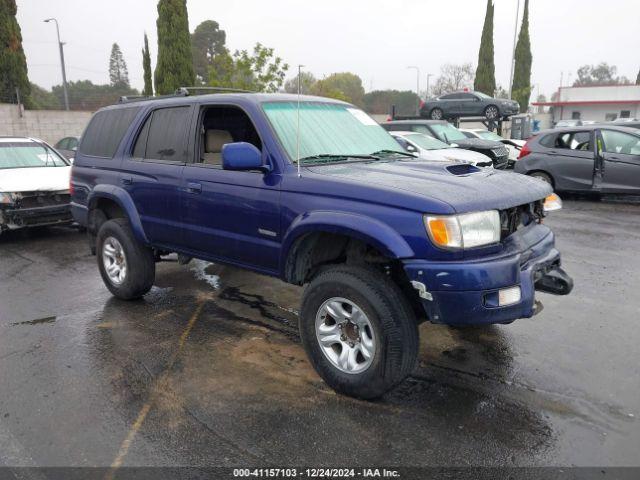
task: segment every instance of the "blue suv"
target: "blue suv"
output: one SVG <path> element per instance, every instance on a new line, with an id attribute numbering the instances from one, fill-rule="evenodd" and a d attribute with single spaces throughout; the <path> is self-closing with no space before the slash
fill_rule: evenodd
<path id="1" fill-rule="evenodd" d="M 573 282 L 562 270 L 552 231 L 541 222 L 547 210 L 560 202 L 546 183 L 517 174 L 479 169 L 471 165 L 424 161 L 402 151 L 393 138 L 364 112 L 347 103 L 324 98 L 278 94 L 217 94 L 197 96 L 186 95 L 119 104 L 97 111 L 83 135 L 71 174 L 72 210 L 75 220 L 88 229 L 90 244 L 106 287 L 119 299 L 136 299 L 148 292 L 154 283 L 155 263 L 164 255 L 177 252 L 183 262 L 195 258 L 237 266 L 305 287 L 298 324 L 302 342 L 315 369 L 334 390 L 361 398 L 377 398 L 411 372 L 418 354 L 418 323 L 425 321 L 455 325 L 504 324 L 536 313 L 535 290 L 567 295 Z"/>

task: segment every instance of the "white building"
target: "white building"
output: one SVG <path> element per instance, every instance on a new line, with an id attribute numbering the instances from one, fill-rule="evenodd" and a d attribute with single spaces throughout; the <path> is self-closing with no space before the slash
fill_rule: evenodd
<path id="1" fill-rule="evenodd" d="M 597 121 L 610 121 L 619 118 L 635 118 L 640 119 L 640 85 L 612 85 L 604 86 L 560 87 L 556 100 L 551 102 L 534 102 L 533 106 L 545 106 L 552 107 L 553 117 L 553 122 L 566 119 L 575 119 Z"/>

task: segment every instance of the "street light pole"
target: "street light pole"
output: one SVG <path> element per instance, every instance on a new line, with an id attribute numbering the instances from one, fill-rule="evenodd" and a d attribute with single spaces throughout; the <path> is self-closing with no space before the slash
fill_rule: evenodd
<path id="1" fill-rule="evenodd" d="M 514 35 L 512 55 L 510 74 L 509 91 L 509 99 L 512 99 L 513 79 L 514 75 L 515 61 L 515 55 L 517 36 L 518 25 L 520 4 L 520 0 L 517 0 L 517 8 L 515 22 Z"/>
<path id="2" fill-rule="evenodd" d="M 419 115 L 420 105 L 420 89 L 419 91 L 420 85 L 420 72 L 419 67 L 415 66 L 409 66 L 406 68 L 411 69 L 415 69 L 416 71 L 416 76 L 417 86 L 416 91 L 418 98 L 418 103 L 416 109 L 416 114 Z"/>
<path id="3" fill-rule="evenodd" d="M 429 98 L 430 88 L 430 78 L 435 75 L 433 74 L 428 73 L 426 77 L 427 82 L 426 91 L 426 99 L 427 101 L 430 97 Z"/>
<path id="4" fill-rule="evenodd" d="M 57 38 L 58 42 L 62 73 L 63 87 L 64 98 L 65 106 L 65 110 L 70 111 L 68 97 L 67 86 L 66 73 L 63 48 L 64 43 L 60 41 L 59 27 L 57 19 L 53 18 L 49 18 L 44 20 L 45 24 L 51 21 L 54 21 L 56 25 Z"/>

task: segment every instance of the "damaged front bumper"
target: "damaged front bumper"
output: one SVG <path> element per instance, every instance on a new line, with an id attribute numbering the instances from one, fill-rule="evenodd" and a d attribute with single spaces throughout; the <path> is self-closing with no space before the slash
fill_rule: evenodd
<path id="1" fill-rule="evenodd" d="M 554 235 L 546 226 L 537 224 L 529 228 L 519 231 L 506 240 L 503 251 L 492 257 L 465 261 L 447 262 L 431 262 L 423 260 L 404 260 L 404 270 L 416 290 L 428 319 L 434 323 L 462 325 L 509 323 L 519 318 L 531 317 L 539 311 L 535 298 L 535 290 L 561 295 L 569 294 L 573 287 L 573 281 L 560 267 L 560 254 L 554 244 Z"/>
<path id="2" fill-rule="evenodd" d="M 13 194 L 13 203 L 0 205 L 0 231 L 13 230 L 28 227 L 62 225 L 70 224 L 73 220 L 70 209 L 68 190 L 60 192 L 33 192 Z"/>

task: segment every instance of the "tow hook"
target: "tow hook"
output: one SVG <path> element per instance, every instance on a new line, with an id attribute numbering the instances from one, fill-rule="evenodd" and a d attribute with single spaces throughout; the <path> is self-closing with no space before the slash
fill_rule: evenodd
<path id="1" fill-rule="evenodd" d="M 542 277 L 535 282 L 535 289 L 541 291 L 557 295 L 567 295 L 573 290 L 573 280 L 561 267 L 554 267 L 554 268 L 545 273 Z"/>

